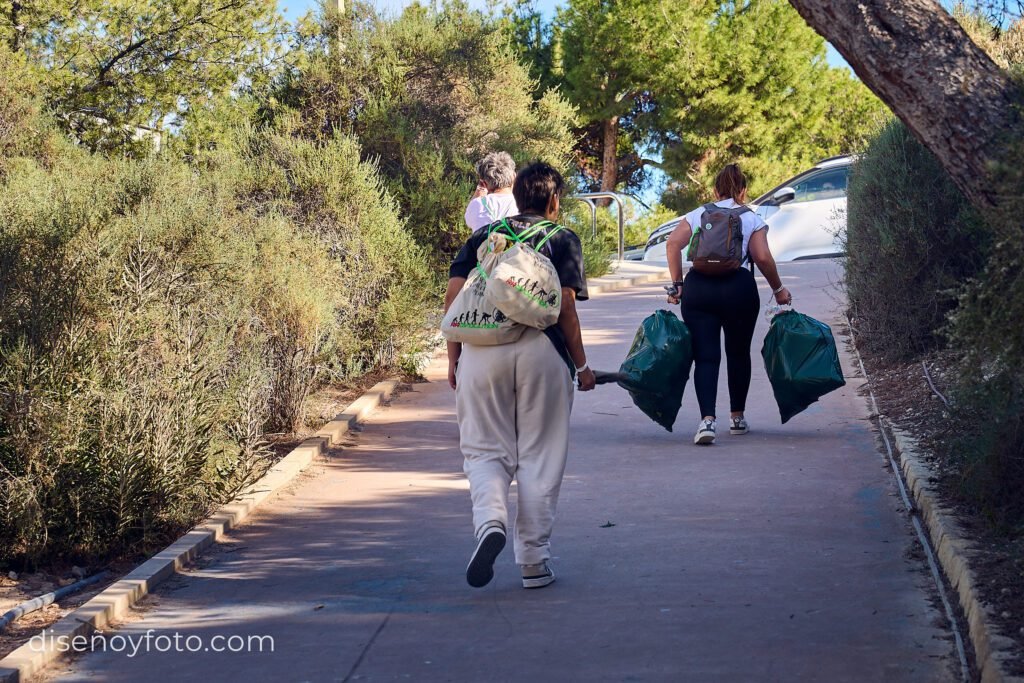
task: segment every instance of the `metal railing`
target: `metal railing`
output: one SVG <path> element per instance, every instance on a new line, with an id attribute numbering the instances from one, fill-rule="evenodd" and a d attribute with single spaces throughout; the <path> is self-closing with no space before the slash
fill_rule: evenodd
<path id="1" fill-rule="evenodd" d="M 592 234 L 596 237 L 597 229 L 597 201 L 603 199 L 609 199 L 615 201 L 618 209 L 617 213 L 618 221 L 618 260 L 622 261 L 624 257 L 624 224 L 625 220 L 623 199 L 629 196 L 613 192 L 588 192 L 578 194 L 570 195 L 570 199 L 576 199 L 587 203 L 591 210 L 592 220 Z"/>

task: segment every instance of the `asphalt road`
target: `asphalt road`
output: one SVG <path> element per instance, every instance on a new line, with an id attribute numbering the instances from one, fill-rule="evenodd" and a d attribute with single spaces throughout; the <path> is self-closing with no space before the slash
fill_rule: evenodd
<path id="1" fill-rule="evenodd" d="M 139 619 L 110 634 L 109 645 L 127 652 L 93 652 L 62 668 L 54 677 L 69 681 L 396 681 L 956 681 L 952 639 L 932 601 L 929 581 L 892 482 L 876 446 L 849 357 L 839 342 L 849 384 L 782 426 L 758 352 L 767 326 L 761 319 L 754 343 L 754 376 L 748 412 L 752 433 L 732 438 L 727 432 L 709 449 L 691 445 L 699 411 L 689 386 L 675 434 L 648 421 L 616 386 L 576 396 L 571 451 L 553 542 L 557 583 L 538 591 L 522 590 L 509 547 L 498 560 L 496 579 L 484 589 L 470 589 L 463 578 L 472 543 L 468 491 L 461 469 L 453 395 L 444 382 L 444 364 L 432 365 L 428 378 L 371 419 L 349 445 L 263 509 L 195 569 L 173 580 L 149 600 Z M 664 302 L 659 284 L 600 295 L 580 307 L 592 367 L 617 369 L 640 321 Z M 784 265 L 780 268 L 800 310 L 837 327 L 839 267 L 828 260 Z M 250 636 L 272 636 L 260 652 L 174 652 L 177 633 L 179 649 L 242 646 Z M 719 413 L 727 408 L 723 375 Z"/>

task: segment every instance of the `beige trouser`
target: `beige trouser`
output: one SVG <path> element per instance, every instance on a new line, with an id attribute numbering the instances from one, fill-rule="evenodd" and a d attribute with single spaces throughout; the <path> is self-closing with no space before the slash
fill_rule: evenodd
<path id="1" fill-rule="evenodd" d="M 517 482 L 518 512 L 515 525 L 514 548 L 516 562 L 521 565 L 538 564 L 550 558 L 549 542 L 568 449 L 569 418 L 574 392 L 569 370 L 549 339 L 541 332 L 531 328 L 516 343 L 494 346 L 464 345 L 457 370 L 457 412 L 465 472 L 469 480 L 473 509 L 473 522 L 477 536 L 491 522 L 499 522 L 508 530 L 508 494 L 513 477 Z"/>

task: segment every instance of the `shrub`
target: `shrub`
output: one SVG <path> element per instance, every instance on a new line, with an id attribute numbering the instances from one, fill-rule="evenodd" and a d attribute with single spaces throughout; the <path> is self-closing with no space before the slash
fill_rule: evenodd
<path id="1" fill-rule="evenodd" d="M 1024 534 L 1024 356 L 1024 336 L 1021 325 L 1024 315 L 1024 248 L 1020 236 L 1020 218 L 1024 203 L 1020 190 L 1024 183 L 1024 141 L 1008 142 L 1008 155 L 997 182 L 1004 201 L 1000 209 L 988 213 L 992 247 L 985 268 L 967 283 L 947 327 L 952 346 L 958 350 L 962 360 L 956 389 L 953 416 L 959 435 L 949 446 L 950 456 L 959 463 L 964 493 L 1000 530 Z"/>
<path id="2" fill-rule="evenodd" d="M 964 500 L 974 506 L 998 531 L 1019 534 L 1024 532 L 1024 404 L 1024 386 L 1019 371 L 990 365 L 986 368 L 968 360 L 963 364 L 958 381 L 952 393 L 953 404 L 950 415 L 952 437 L 943 447 L 944 455 L 958 473 L 959 488 Z"/>
<path id="3" fill-rule="evenodd" d="M 954 473 L 961 497 L 1002 531 L 1019 531 L 1024 525 L 1024 391 L 1024 340 L 1019 329 L 1024 313 L 1024 251 L 1019 238 L 1020 193 L 1004 192 L 1009 199 L 1001 213 L 983 215 L 971 207 L 935 160 L 898 121 L 886 125 L 854 168 L 849 190 L 846 284 L 860 344 L 867 350 L 889 359 L 907 361 L 939 347 L 948 348 L 956 364 L 948 420 L 950 437 L 940 443 L 940 454 Z M 1009 163 L 1002 186 L 1020 187 L 1019 163 Z M 1024 153 L 1013 151 L 1010 158 L 1024 159 Z"/>
<path id="4" fill-rule="evenodd" d="M 490 150 L 507 150 L 520 165 L 539 158 L 565 171 L 573 142 L 574 110 L 554 90 L 534 101 L 535 83 L 512 49 L 501 22 L 456 1 L 431 8 L 414 3 L 393 19 L 380 16 L 371 7 L 356 3 L 352 18 L 343 20 L 329 11 L 319 25 L 308 27 L 308 38 L 293 57 L 299 66 L 284 73 L 274 83 L 273 98 L 281 104 L 266 110 L 282 129 L 313 140 L 340 130 L 358 137 L 364 158 L 374 160 L 409 224 L 409 231 L 424 248 L 439 273 L 469 235 L 462 217 L 476 181 L 474 163 Z M 331 43 L 342 32 L 347 57 L 340 61 L 332 52 Z"/>
<path id="5" fill-rule="evenodd" d="M 954 308 L 961 286 L 982 269 L 988 252 L 989 236 L 980 214 L 971 207 L 934 158 L 898 120 L 886 125 L 854 166 L 849 187 L 846 244 L 846 284 L 851 311 L 861 344 L 868 350 L 899 360 L 942 345 L 940 330 L 949 311 Z"/>
<path id="6" fill-rule="evenodd" d="M 579 237 L 583 251 L 585 275 L 589 278 L 596 278 L 608 273 L 617 248 L 617 225 L 607 210 L 598 209 L 597 233 L 595 235 L 590 210 L 581 202 L 573 202 L 565 201 L 560 218 L 563 225 L 572 231 Z"/>
<path id="7" fill-rule="evenodd" d="M 594 237 L 590 229 L 577 230 L 581 243 L 584 260 L 584 270 L 588 279 L 600 277 L 610 272 L 612 256 L 617 248 L 616 243 L 609 238 L 606 233 L 599 233 Z"/>
<path id="8" fill-rule="evenodd" d="M 150 550 L 253 481 L 270 462 L 265 434 L 301 427 L 306 396 L 324 381 L 393 364 L 422 328 L 432 284 L 421 249 L 410 239 L 374 167 L 360 161 L 356 143 L 341 135 L 315 143 L 284 138 L 269 132 L 242 131 L 229 146 L 203 157 L 199 169 L 173 159 L 106 159 L 65 144 L 46 168 L 30 159 L 16 159 L 0 182 L 0 499 L 0 560 L 85 559 Z"/>

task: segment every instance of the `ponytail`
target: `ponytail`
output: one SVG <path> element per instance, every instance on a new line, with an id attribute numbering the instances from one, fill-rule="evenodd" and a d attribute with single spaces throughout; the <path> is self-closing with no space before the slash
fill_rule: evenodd
<path id="1" fill-rule="evenodd" d="M 737 164 L 733 163 L 725 166 L 716 176 L 714 184 L 714 190 L 720 199 L 726 199 L 731 198 L 737 201 L 741 193 L 747 186 L 747 181 L 745 176 Z"/>

